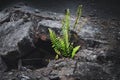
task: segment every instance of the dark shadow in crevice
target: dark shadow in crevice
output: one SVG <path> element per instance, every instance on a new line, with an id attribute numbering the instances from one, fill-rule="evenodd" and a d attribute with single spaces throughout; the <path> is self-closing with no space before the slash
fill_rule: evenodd
<path id="1" fill-rule="evenodd" d="M 8 68 L 7 72 L 8 71 L 9 71 L 13 69 L 18 69 L 18 66 L 25 67 L 27 69 L 33 69 L 31 70 L 45 67 L 47 67 L 47 66 L 49 62 L 49 60 L 54 59 L 55 55 L 55 53 L 51 45 L 51 41 L 50 40 L 44 41 L 40 39 L 39 38 L 36 44 L 35 42 L 35 46 L 37 46 L 32 50 L 30 50 L 32 51 L 28 53 L 23 56 L 15 58 L 13 58 L 9 56 L 2 56 L 2 58 L 6 64 Z M 14 53 L 18 53 L 16 50 Z M 20 59 L 21 61 L 19 64 Z"/>

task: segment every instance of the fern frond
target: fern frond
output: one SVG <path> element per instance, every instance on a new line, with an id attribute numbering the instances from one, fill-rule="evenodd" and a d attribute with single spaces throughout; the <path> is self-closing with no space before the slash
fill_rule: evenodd
<path id="1" fill-rule="evenodd" d="M 50 38 L 52 43 L 52 47 L 53 47 L 56 53 L 56 57 L 54 58 L 58 59 L 59 56 L 69 57 L 73 58 L 74 57 L 76 52 L 79 50 L 80 46 L 76 46 L 74 49 L 73 44 L 74 43 L 70 43 L 70 30 L 69 32 L 70 28 L 70 12 L 68 8 L 65 15 L 65 17 L 62 22 L 62 28 L 61 33 L 62 33 L 61 37 L 57 37 L 55 33 L 55 32 L 50 29 L 49 28 Z M 75 28 L 78 22 L 80 17 L 81 17 L 81 13 L 82 9 L 80 8 L 82 7 L 81 4 L 78 8 L 77 13 L 77 17 L 74 24 L 73 28 Z"/>
<path id="2" fill-rule="evenodd" d="M 79 20 L 82 14 L 82 5 L 79 5 L 77 11 L 77 17 L 74 24 L 73 28 L 75 28 L 78 23 Z"/>
<path id="3" fill-rule="evenodd" d="M 65 51 L 66 49 L 65 53 L 66 55 L 69 50 L 69 43 L 70 45 L 69 40 L 69 35 L 70 21 L 70 12 L 68 8 L 65 15 L 65 17 L 62 28 L 62 35 L 63 33 L 62 37 L 64 41 L 65 47 Z"/>
<path id="4" fill-rule="evenodd" d="M 53 45 L 56 44 L 57 38 L 55 32 L 53 31 L 49 28 L 48 31 L 49 29 L 50 37 L 51 41 Z"/>
<path id="5" fill-rule="evenodd" d="M 79 50 L 80 46 L 77 46 L 74 48 L 73 49 L 71 57 L 72 59 L 74 57 L 76 52 Z"/>

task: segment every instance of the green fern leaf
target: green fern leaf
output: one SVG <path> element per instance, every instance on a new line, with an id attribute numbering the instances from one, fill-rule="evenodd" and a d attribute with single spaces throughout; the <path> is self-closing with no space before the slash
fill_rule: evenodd
<path id="1" fill-rule="evenodd" d="M 50 29 L 48 29 L 50 34 L 50 38 L 53 45 L 56 43 L 57 39 L 56 34 L 54 33 L 55 32 Z"/>
<path id="2" fill-rule="evenodd" d="M 74 48 L 73 49 L 71 57 L 72 59 L 74 57 L 76 52 L 79 50 L 80 46 L 77 46 Z"/>
<path id="3" fill-rule="evenodd" d="M 81 18 L 82 12 L 82 5 L 79 5 L 77 11 L 77 17 L 74 24 L 73 28 L 75 28 L 78 23 L 80 16 Z"/>

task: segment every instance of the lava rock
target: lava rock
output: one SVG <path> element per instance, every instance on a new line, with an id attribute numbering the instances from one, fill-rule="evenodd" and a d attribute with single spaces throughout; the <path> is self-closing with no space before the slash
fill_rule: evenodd
<path id="1" fill-rule="evenodd" d="M 23 23 L 23 19 L 20 19 L 20 20 L 12 22 L 8 22 L 6 25 L 6 23 L 1 26 L 0 29 L 0 35 L 1 33 L 0 42 L 0 46 L 1 44 L 0 50 L 0 54 L 2 55 L 6 55 L 10 54 L 9 55 L 13 52 L 15 54 L 20 56 L 21 54 L 22 56 L 23 49 L 21 48 L 24 48 L 24 52 L 25 52 L 27 51 L 26 46 L 29 45 L 28 48 L 30 45 L 30 38 L 28 32 L 29 34 L 29 30 L 32 25 L 32 22 L 26 22 L 25 24 L 21 24 Z M 22 42 L 22 46 L 21 44 Z"/>
<path id="2" fill-rule="evenodd" d="M 111 76 L 108 74 L 103 70 L 103 66 L 100 65 L 96 63 L 86 62 L 78 62 L 77 65 L 74 75 L 74 77 L 75 75 L 77 79 L 88 80 L 88 79 L 91 80 L 107 80 L 111 79 Z"/>
<path id="3" fill-rule="evenodd" d="M 51 78 L 49 79 L 57 79 L 59 78 L 61 80 L 68 80 L 66 79 L 77 80 L 75 79 L 80 80 L 80 79 L 84 80 L 89 80 L 87 79 L 91 80 L 95 80 L 93 79 L 98 80 L 96 79 L 101 80 L 109 80 L 111 77 L 110 73 L 108 73 L 106 69 L 103 68 L 106 68 L 102 65 L 97 64 L 99 63 L 91 62 L 81 62 L 76 60 L 68 59 L 61 59 L 54 61 L 50 61 L 49 65 L 48 63 L 48 68 L 51 67 L 52 69 L 52 70 L 48 76 Z"/>
<path id="4" fill-rule="evenodd" d="M 11 14 L 9 13 L 0 12 L 0 23 L 2 23 L 10 18 L 9 16 Z"/>
<path id="5" fill-rule="evenodd" d="M 83 25 L 82 29 L 80 26 L 75 29 L 71 28 L 72 31 L 73 29 L 74 34 L 72 35 L 72 39 L 74 40 L 78 40 L 78 43 L 75 45 L 79 45 L 83 43 L 84 47 L 84 49 L 81 45 L 81 50 L 77 53 L 74 59 L 69 59 L 67 58 L 55 60 L 51 60 L 49 61 L 50 58 L 46 58 L 51 56 L 52 50 L 51 52 L 52 47 L 48 48 L 50 49 L 45 49 L 52 45 L 51 44 L 49 35 L 48 28 L 52 28 L 57 34 L 58 35 L 60 35 L 61 20 L 63 19 L 64 15 L 62 14 L 44 11 L 40 11 L 38 10 L 22 4 L 23 5 L 17 5 L 13 7 L 8 8 L 4 10 L 0 13 L 0 55 L 5 55 L 3 56 L 7 57 L 5 61 L 7 60 L 9 64 L 11 58 L 14 65 L 16 60 L 15 58 L 20 58 L 24 60 L 29 60 L 25 62 L 32 64 L 33 60 L 31 59 L 35 57 L 34 61 L 38 61 L 39 62 L 35 64 L 38 65 L 42 65 L 43 61 L 48 60 L 46 61 L 50 63 L 49 64 L 43 68 L 38 67 L 42 69 L 31 71 L 26 68 L 21 71 L 17 70 L 17 71 L 4 72 L 3 75 L 0 72 L 1 80 L 9 80 L 9 79 L 13 80 L 17 80 L 22 79 L 27 80 L 31 79 L 32 80 L 71 80 L 81 80 L 79 79 L 86 80 L 119 80 L 119 76 L 120 72 L 119 67 L 119 52 L 115 51 L 112 52 L 107 50 L 114 47 L 110 47 L 112 44 L 116 45 L 116 42 L 111 44 L 107 42 L 107 39 L 116 41 L 114 34 L 113 36 L 110 32 L 106 32 L 105 31 L 106 35 L 104 34 L 104 30 L 100 31 L 99 27 L 101 27 L 102 26 L 98 26 L 88 25 L 90 24 L 85 21 L 88 21 L 89 23 L 88 18 L 78 23 Z M 5 71 L 6 68 L 3 62 L 0 62 L 1 67 L 0 68 L 1 70 Z M 72 16 L 71 21 L 73 23 L 69 24 L 72 26 L 74 23 L 75 17 Z M 112 35 L 110 36 L 105 36 L 109 33 L 109 35 Z M 10 65 L 6 64 L 11 67 L 11 63 Z M 108 27 L 107 30 L 109 31 Z M 34 54 L 35 56 L 32 55 Z"/>

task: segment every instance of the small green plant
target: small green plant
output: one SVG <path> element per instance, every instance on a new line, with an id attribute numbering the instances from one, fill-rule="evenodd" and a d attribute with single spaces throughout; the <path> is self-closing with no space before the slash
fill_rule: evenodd
<path id="1" fill-rule="evenodd" d="M 78 50 L 79 50 L 80 46 L 73 47 L 75 46 L 72 45 L 74 44 L 70 42 L 70 12 L 68 8 L 65 15 L 65 17 L 62 22 L 62 30 L 61 31 L 62 35 L 59 37 L 57 37 L 57 36 L 53 30 L 49 29 L 50 37 L 52 43 L 52 47 L 53 47 L 56 53 L 56 59 L 58 59 L 58 57 L 67 57 L 74 58 L 75 55 Z M 78 22 L 80 17 L 81 17 L 82 6 L 80 5 L 78 8 L 77 13 L 77 17 L 73 26 L 73 28 L 75 28 Z"/>

